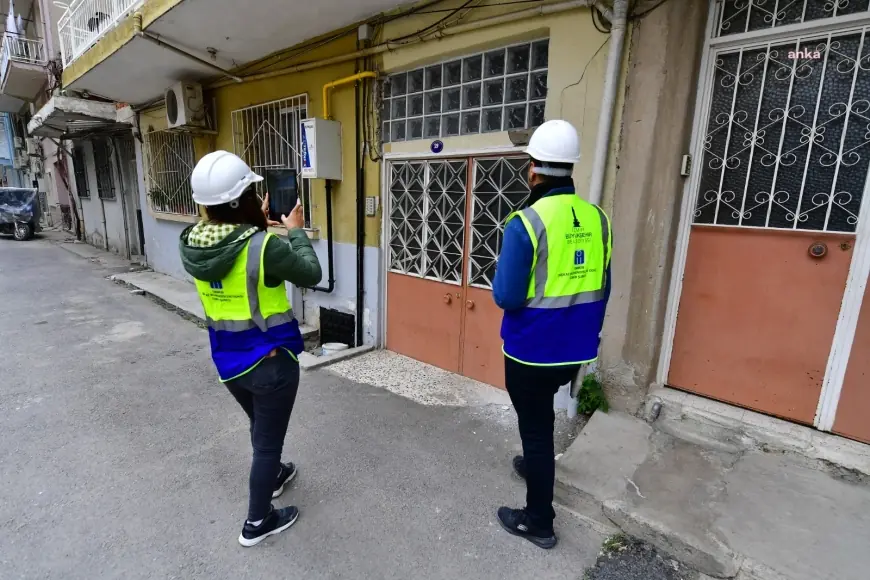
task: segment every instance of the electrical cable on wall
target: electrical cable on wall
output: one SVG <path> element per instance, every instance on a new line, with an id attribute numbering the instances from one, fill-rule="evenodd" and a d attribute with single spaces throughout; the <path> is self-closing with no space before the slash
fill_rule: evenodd
<path id="1" fill-rule="evenodd" d="M 596 7 L 591 6 L 589 11 L 592 22 L 597 31 L 603 34 L 609 34 L 610 31 L 607 24 L 599 22 L 601 16 Z"/>
<path id="2" fill-rule="evenodd" d="M 583 80 L 589 67 L 593 61 L 598 55 L 604 47 L 610 40 L 609 35 L 585 64 L 578 80 L 564 87 L 560 93 L 560 107 L 559 118 L 562 118 L 562 111 L 563 111 L 565 91 L 580 84 Z M 582 109 L 585 111 L 585 91 L 584 94 L 584 105 Z M 584 115 L 584 123 L 585 121 L 585 113 Z"/>

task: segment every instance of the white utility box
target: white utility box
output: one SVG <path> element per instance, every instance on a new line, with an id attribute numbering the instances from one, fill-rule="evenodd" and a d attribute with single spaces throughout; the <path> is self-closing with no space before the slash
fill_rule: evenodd
<path id="1" fill-rule="evenodd" d="M 301 133 L 302 163 L 301 174 L 302 178 L 317 179 L 342 180 L 341 127 L 339 122 L 318 118 L 311 118 L 301 121 Z"/>

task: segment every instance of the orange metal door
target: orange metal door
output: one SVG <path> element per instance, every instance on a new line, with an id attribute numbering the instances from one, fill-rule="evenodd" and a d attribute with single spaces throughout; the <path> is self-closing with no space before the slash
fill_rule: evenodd
<path id="1" fill-rule="evenodd" d="M 453 372 L 460 372 L 460 343 L 461 321 L 464 305 L 460 287 L 390 272 L 387 277 L 389 297 L 387 308 L 387 349 Z"/>
<path id="2" fill-rule="evenodd" d="M 472 159 L 394 162 L 390 166 L 390 271 L 387 276 L 387 349 L 498 387 L 504 388 L 504 367 L 500 334 L 502 312 L 494 303 L 491 290 L 505 219 L 525 202 L 529 193 L 526 177 L 528 158 L 521 155 L 476 157 Z"/>
<path id="3" fill-rule="evenodd" d="M 870 443 L 870 355 L 870 292 L 865 292 L 845 378 L 837 408 L 833 431 L 847 437 Z"/>
<path id="4" fill-rule="evenodd" d="M 831 234 L 823 235 L 802 232 L 742 231 L 737 228 L 714 228 L 695 226 L 691 235 L 668 383 L 672 386 L 770 414 L 809 424 L 813 423 L 852 256 L 851 249 L 844 250 L 839 246 L 850 239 Z M 807 251 L 813 243 L 825 243 L 829 253 L 823 258 L 812 258 Z"/>
<path id="5" fill-rule="evenodd" d="M 504 389 L 504 362 L 500 332 L 502 312 L 494 303 L 491 290 L 497 260 L 500 252 L 505 221 L 509 214 L 523 206 L 530 192 L 527 183 L 528 157 L 521 155 L 496 157 L 479 157 L 472 160 L 472 184 L 469 202 L 468 235 L 469 243 L 466 272 L 465 309 L 462 352 L 462 374 Z"/>
<path id="6" fill-rule="evenodd" d="M 502 310 L 496 306 L 490 290 L 470 287 L 466 289 L 466 299 L 464 305 L 466 312 L 464 323 L 464 337 L 462 351 L 462 374 L 479 381 L 505 389 L 504 364 L 500 334 Z"/>
<path id="7" fill-rule="evenodd" d="M 710 58 L 708 101 L 700 107 L 707 119 L 695 188 L 695 203 L 667 383 L 672 386 L 803 423 L 813 424 L 852 258 L 852 246 L 867 174 L 866 97 L 862 91 L 870 76 L 858 63 L 870 57 L 870 44 L 863 31 L 832 33 L 825 38 L 807 36 L 720 50 Z M 810 46 L 819 59 L 803 58 Z"/>
<path id="8" fill-rule="evenodd" d="M 467 170 L 467 160 L 452 160 L 395 162 L 390 164 L 390 270 L 387 276 L 387 348 L 396 352 L 453 372 L 461 372 L 460 359 L 462 320 L 464 313 L 464 290 L 462 286 L 462 266 L 464 254 Z"/>

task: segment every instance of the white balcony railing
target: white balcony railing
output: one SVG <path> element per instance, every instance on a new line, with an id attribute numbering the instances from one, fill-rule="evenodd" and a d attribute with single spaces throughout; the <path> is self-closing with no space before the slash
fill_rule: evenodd
<path id="1" fill-rule="evenodd" d="M 145 0 L 73 0 L 67 5 L 65 13 L 58 19 L 58 30 L 64 67 L 69 65 L 95 44 L 104 33 L 115 26 L 119 21 L 136 7 L 142 4 Z"/>
<path id="2" fill-rule="evenodd" d="M 7 73 L 9 60 L 28 64 L 45 65 L 47 61 L 46 58 L 45 47 L 43 41 L 25 38 L 15 33 L 5 33 L 2 39 L 2 47 L 0 47 L 0 78 Z"/>

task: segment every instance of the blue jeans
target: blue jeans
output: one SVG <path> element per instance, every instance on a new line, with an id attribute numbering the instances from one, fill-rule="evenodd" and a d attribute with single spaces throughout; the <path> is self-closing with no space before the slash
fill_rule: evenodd
<path id="1" fill-rule="evenodd" d="M 300 375 L 298 363 L 284 350 L 279 349 L 278 354 L 264 360 L 250 372 L 225 384 L 227 388 L 249 417 L 253 457 L 250 475 L 248 521 L 258 521 L 264 519 L 271 509 L 271 499 L 280 470 L 280 462 L 285 436 L 297 393 Z"/>

